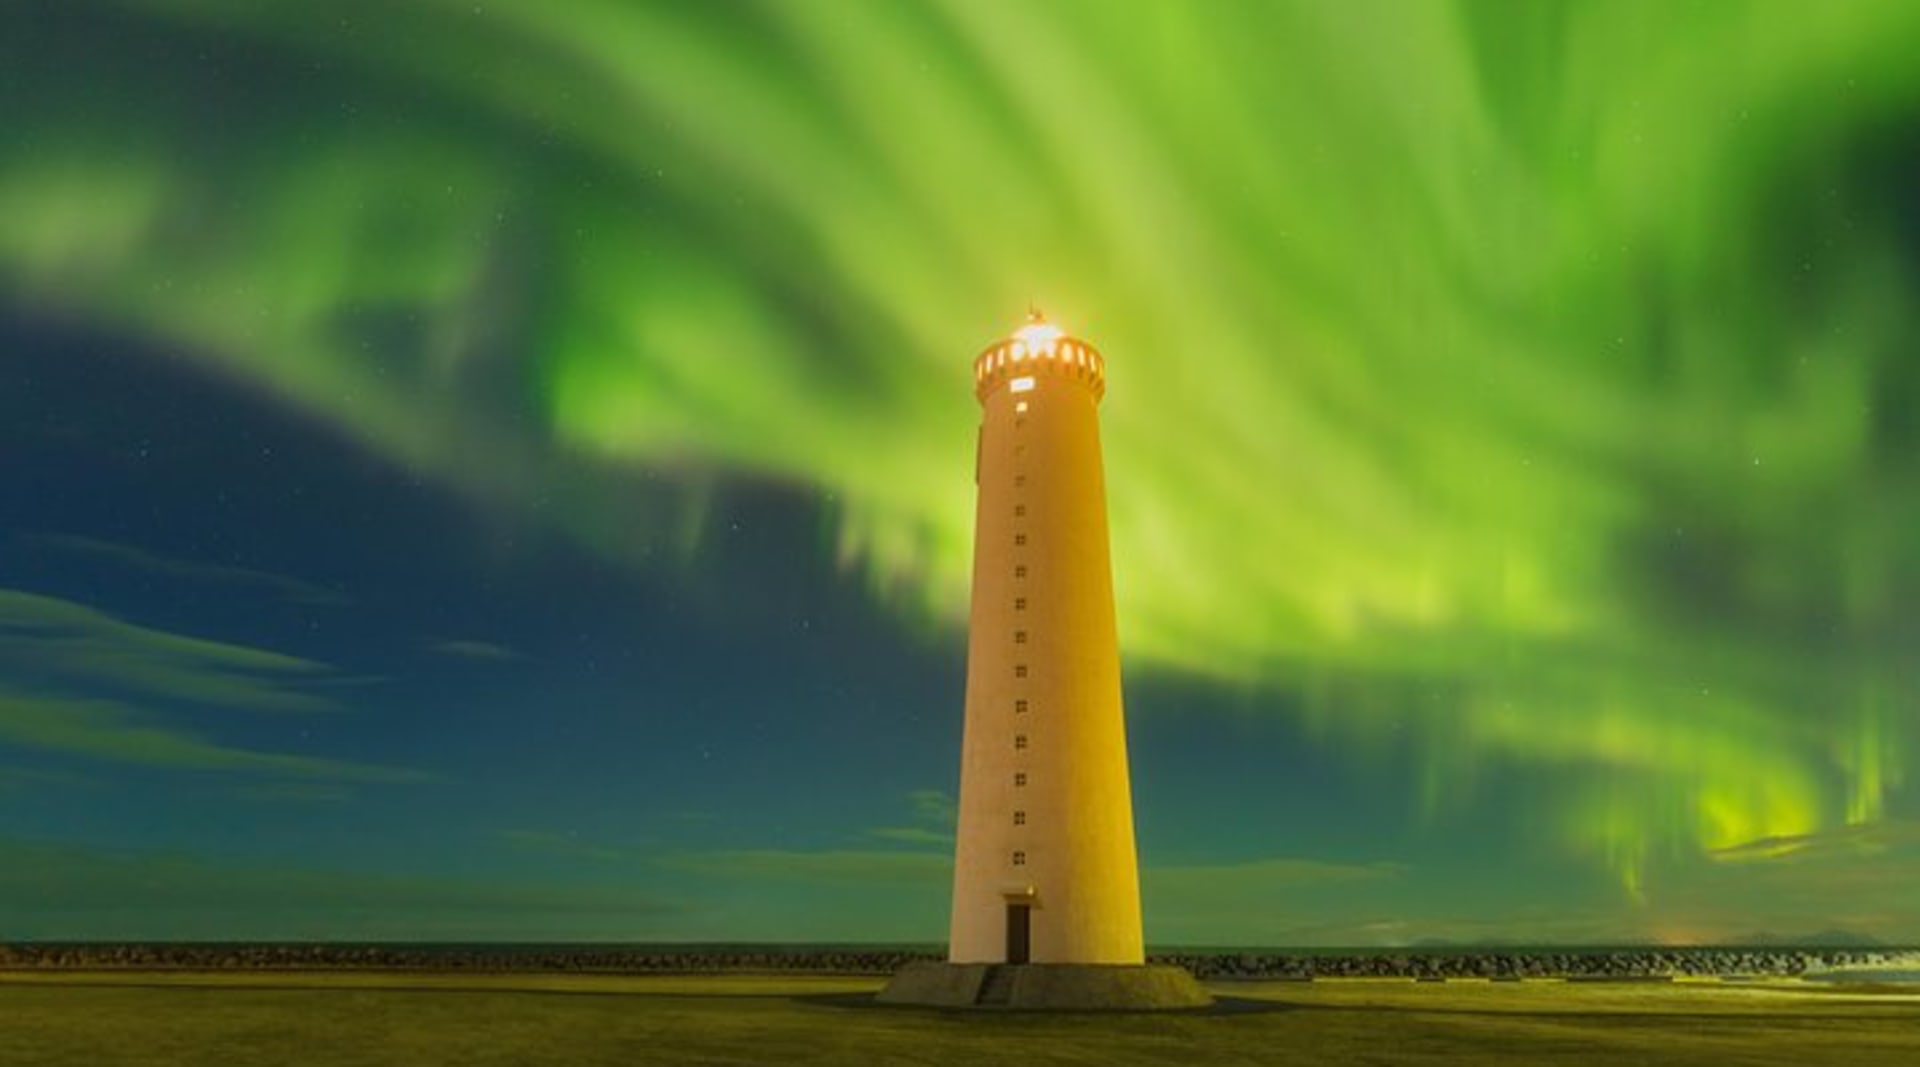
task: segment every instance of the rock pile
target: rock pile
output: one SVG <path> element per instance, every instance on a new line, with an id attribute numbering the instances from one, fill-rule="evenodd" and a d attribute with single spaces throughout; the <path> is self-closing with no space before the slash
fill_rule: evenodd
<path id="1" fill-rule="evenodd" d="M 492 946 L 168 943 L 164 944 L 0 944 L 0 969 L 302 970 L 343 969 L 498 972 L 695 973 L 798 973 L 889 976 L 912 962 L 940 960 L 938 953 L 905 949 L 827 948 L 698 948 L 594 946 Z M 1920 968 L 1920 950 L 1699 948 L 1598 951 L 1566 950 L 1356 954 L 1190 952 L 1155 954 L 1148 962 L 1185 967 L 1200 980 L 1308 980 L 1319 978 L 1662 980 L 1680 977 L 1781 977 L 1834 968 Z"/>
<path id="2" fill-rule="evenodd" d="M 1920 962 L 1920 951 L 1868 950 L 1691 948 L 1598 951 L 1558 950 L 1352 955 L 1184 953 L 1160 956 L 1155 960 L 1183 965 L 1203 980 L 1306 980 L 1316 978 L 1492 979 L 1653 980 L 1687 977 L 1796 976 L 1815 970 L 1843 967 L 1878 967 Z"/>
<path id="3" fill-rule="evenodd" d="M 499 946 L 157 943 L 123 944 L 0 945 L 0 969 L 76 969 L 269 970 L 344 969 L 503 972 L 708 973 L 794 972 L 860 975 L 888 975 L 910 962 L 939 958 L 931 953 L 898 950 L 830 949 L 698 949 L 549 946 Z"/>

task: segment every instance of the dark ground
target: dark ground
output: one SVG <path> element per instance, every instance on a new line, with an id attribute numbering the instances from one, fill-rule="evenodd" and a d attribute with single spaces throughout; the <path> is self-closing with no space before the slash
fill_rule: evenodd
<path id="1" fill-rule="evenodd" d="M 1214 990 L 1272 1010 L 1170 1015 L 1029 1015 L 864 1007 L 875 979 L 791 975 L 641 976 L 288 970 L 280 972 L 0 972 L 0 1065 L 174 1065 L 601 1064 L 1037 1064 L 1272 1063 L 1355 1064 L 1742 1064 L 1790 1066 L 1920 1062 L 1920 999 L 1914 986 L 1852 987 L 1784 980 L 1757 983 L 1343 980 L 1218 983 Z"/>

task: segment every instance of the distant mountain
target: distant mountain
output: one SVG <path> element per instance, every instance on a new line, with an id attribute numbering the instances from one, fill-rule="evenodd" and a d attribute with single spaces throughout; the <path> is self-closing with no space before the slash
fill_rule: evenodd
<path id="1" fill-rule="evenodd" d="M 1868 934 L 1840 929 L 1830 929 L 1804 935 L 1788 937 L 1767 933 L 1757 933 L 1741 937 L 1729 943 L 1736 946 L 1767 947 L 1852 948 L 1874 948 L 1885 947 L 1886 943 Z"/>

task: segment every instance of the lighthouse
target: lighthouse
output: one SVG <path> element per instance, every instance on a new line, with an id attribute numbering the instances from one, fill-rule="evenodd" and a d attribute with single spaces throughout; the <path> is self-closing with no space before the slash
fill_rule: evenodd
<path id="1" fill-rule="evenodd" d="M 974 360 L 974 391 L 982 410 L 976 465 L 977 498 L 959 812 L 949 950 L 952 963 L 1143 963 L 1142 931 L 1098 417 L 1105 386 L 1104 359 L 1098 351 L 1035 314 L 1011 336 L 990 346 Z"/>
<path id="2" fill-rule="evenodd" d="M 1144 966 L 1141 908 L 1098 416 L 1106 385 L 1105 358 L 1092 345 L 1063 331 L 1036 311 L 1011 335 L 986 347 L 973 362 L 973 391 L 982 411 L 975 453 L 976 517 L 958 816 L 947 965 L 912 966 L 894 978 L 881 999 L 905 1002 L 1038 1008 L 1145 1008 L 1197 1006 L 1210 1000 L 1183 969 Z"/>

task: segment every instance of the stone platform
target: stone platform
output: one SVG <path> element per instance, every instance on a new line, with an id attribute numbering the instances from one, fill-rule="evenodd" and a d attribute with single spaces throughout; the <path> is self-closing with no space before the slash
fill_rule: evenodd
<path id="1" fill-rule="evenodd" d="M 882 1004 L 1030 1011 L 1152 1011 L 1206 1008 L 1214 1001 L 1184 967 L 1164 965 L 1046 964 L 962 964 L 921 962 L 900 969 L 875 999 Z"/>

